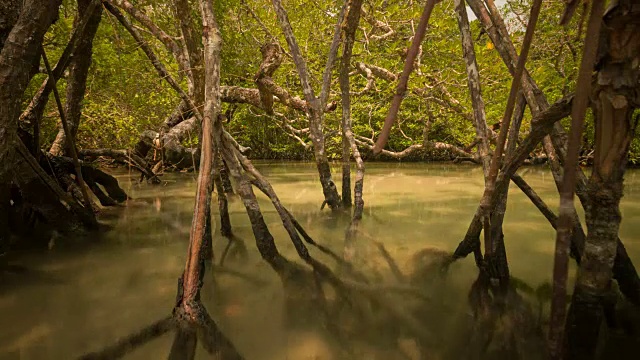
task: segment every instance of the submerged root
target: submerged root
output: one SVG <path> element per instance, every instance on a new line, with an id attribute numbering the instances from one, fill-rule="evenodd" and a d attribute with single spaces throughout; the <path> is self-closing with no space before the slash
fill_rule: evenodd
<path id="1" fill-rule="evenodd" d="M 469 301 L 473 314 L 472 319 L 466 331 L 467 345 L 462 353 L 458 350 L 453 349 L 452 357 L 456 356 L 474 359 L 547 359 L 546 344 L 542 328 L 531 305 L 512 286 L 505 290 L 493 285 L 482 271 L 471 287 L 469 294 Z"/>
<path id="2" fill-rule="evenodd" d="M 244 240 L 232 234 L 228 236 L 224 236 L 228 241 L 226 245 L 220 258 L 219 265 L 221 268 L 224 264 L 224 263 L 228 256 L 232 258 L 235 258 L 243 260 L 247 258 L 248 252 Z"/>
<path id="3" fill-rule="evenodd" d="M 175 324 L 172 317 L 168 315 L 168 317 L 161 319 L 142 329 L 130 335 L 120 339 L 114 344 L 96 352 L 89 353 L 79 357 L 79 360 L 107 360 L 118 359 L 123 357 L 137 348 L 163 335 L 175 327 Z"/>

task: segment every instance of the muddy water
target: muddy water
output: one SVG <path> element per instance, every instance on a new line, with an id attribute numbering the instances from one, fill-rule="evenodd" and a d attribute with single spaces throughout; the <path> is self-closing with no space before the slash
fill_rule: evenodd
<path id="1" fill-rule="evenodd" d="M 131 180 L 137 176 L 118 171 L 120 183 L 133 198 L 126 207 L 103 210 L 101 221 L 112 226 L 112 230 L 77 240 L 81 244 L 66 245 L 59 241 L 49 251 L 18 255 L 11 263 L 26 268 L 23 272 L 2 275 L 0 279 L 0 359 L 70 359 L 101 348 L 170 313 L 175 297 L 177 279 L 184 265 L 196 181 L 191 173 L 166 175 L 162 186 L 140 185 Z M 368 272 L 384 280 L 392 278 L 374 242 L 382 243 L 404 273 L 411 271 L 411 255 L 425 247 L 452 251 L 463 237 L 483 190 L 481 169 L 474 166 L 435 164 L 367 164 L 365 183 L 365 211 L 356 248 L 358 263 Z M 258 256 L 242 203 L 237 199 L 230 202 L 231 219 L 236 235 L 245 241 L 248 252 L 246 258 L 234 246 L 225 260 L 225 266 L 249 275 L 251 281 L 227 273 L 205 278 L 203 301 L 222 329 L 248 359 L 264 360 L 333 359 L 330 342 L 311 327 L 298 326 L 292 329 L 285 322 L 282 285 L 273 272 Z M 258 163 L 259 168 L 271 182 L 283 203 L 315 239 L 338 252 L 342 251 L 348 216 L 319 211 L 322 197 L 314 166 L 308 163 Z M 512 185 L 504 230 L 512 274 L 533 287 L 550 281 L 555 231 L 518 190 Z M 439 294 L 448 303 L 451 314 L 434 315 L 426 321 L 445 329 L 457 318 L 468 316 L 466 293 L 477 272 L 470 257 L 452 266 L 447 281 L 448 290 Z M 640 172 L 631 170 L 626 177 L 627 184 L 622 205 L 623 221 L 620 234 L 634 263 L 640 264 Z M 544 168 L 527 168 L 521 173 L 543 199 L 556 209 L 558 203 L 551 175 Z M 295 260 L 295 251 L 269 203 L 261 196 L 262 210 L 282 253 Z M 173 335 L 165 335 L 130 353 L 128 359 L 166 359 Z M 218 261 L 226 243 L 216 236 L 215 254 Z M 361 358 L 393 359 L 393 355 L 378 352 Z M 405 345 L 409 359 L 412 351 L 410 343 Z M 196 358 L 207 358 L 201 350 Z M 385 326 L 378 331 L 384 336 Z"/>

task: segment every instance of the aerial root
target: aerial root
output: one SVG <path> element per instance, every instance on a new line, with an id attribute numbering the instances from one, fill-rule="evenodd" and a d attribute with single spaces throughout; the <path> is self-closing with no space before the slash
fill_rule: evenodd
<path id="1" fill-rule="evenodd" d="M 231 341 L 223 334 L 200 301 L 201 300 L 197 300 L 188 304 L 182 302 L 174 309 L 172 318 L 177 328 L 176 332 L 169 356 L 169 360 L 191 360 L 195 358 L 196 346 L 199 341 L 205 350 L 216 358 L 228 360 L 243 360 L 244 358 L 240 355 Z"/>
<path id="2" fill-rule="evenodd" d="M 101 170 L 83 163 L 80 166 L 84 181 L 97 198 L 102 206 L 115 206 L 125 201 L 129 198 L 125 191 L 119 186 L 117 179 Z M 46 154 L 41 157 L 40 165 L 51 175 L 55 178 L 56 181 L 70 192 L 72 196 L 80 202 L 82 202 L 81 192 L 76 180 L 71 177 L 72 173 L 75 177 L 75 169 L 71 158 Z M 96 211 L 97 205 L 91 203 L 91 207 Z M 106 193 L 101 189 L 99 185 L 103 186 Z"/>

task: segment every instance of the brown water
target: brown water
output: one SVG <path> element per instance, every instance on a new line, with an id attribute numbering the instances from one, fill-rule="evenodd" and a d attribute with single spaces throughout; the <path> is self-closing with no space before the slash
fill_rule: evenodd
<path id="1" fill-rule="evenodd" d="M 118 172 L 120 183 L 134 199 L 126 207 L 104 210 L 100 220 L 113 226 L 112 230 L 81 240 L 88 245 L 56 245 L 49 251 L 19 255 L 12 263 L 26 267 L 28 272 L 0 276 L 0 359 L 71 359 L 90 351 L 96 351 L 124 336 L 169 314 L 175 298 L 177 279 L 184 265 L 196 182 L 192 174 L 172 174 L 164 176 L 165 184 L 160 186 L 138 185 L 128 173 Z M 481 168 L 474 166 L 435 164 L 368 164 L 365 181 L 365 211 L 357 247 L 358 258 L 367 271 L 377 271 L 383 279 L 390 276 L 371 240 L 382 242 L 404 272 L 410 270 L 409 259 L 415 252 L 428 247 L 452 251 L 463 237 L 483 190 Z M 210 313 L 247 359 L 265 360 L 332 359 L 329 342 L 312 329 L 289 329 L 284 322 L 282 285 L 270 268 L 260 259 L 255 247 L 249 223 L 240 200 L 230 203 L 231 220 L 236 234 L 245 241 L 250 255 L 244 262 L 230 256 L 225 266 L 250 274 L 263 283 L 257 284 L 229 275 L 217 274 L 217 287 L 213 290 L 211 278 L 206 278 L 203 299 Z M 317 241 L 341 253 L 349 217 L 319 210 L 322 196 L 314 165 L 307 163 L 258 163 L 258 167 L 271 182 L 282 202 Z M 551 279 L 555 232 L 519 190 L 512 185 L 504 228 L 511 273 L 534 287 Z M 640 172 L 631 169 L 626 176 L 625 196 L 622 202 L 623 221 L 620 234 L 633 261 L 640 265 Z M 466 292 L 477 273 L 471 257 L 452 265 L 447 282 L 449 308 L 455 315 L 426 319 L 427 323 L 439 322 L 439 328 L 451 327 L 447 322 L 467 315 Z M 545 168 L 526 168 L 522 175 L 555 210 L 558 202 L 553 179 Z M 295 252 L 272 207 L 261 197 L 262 210 L 281 252 L 291 259 L 296 259 Z M 129 359 L 166 359 L 173 335 L 166 335 L 128 354 Z M 216 257 L 220 255 L 225 244 L 218 235 L 215 247 Z M 392 359 L 391 355 L 376 355 L 380 359 Z M 197 358 L 207 358 L 201 350 Z"/>

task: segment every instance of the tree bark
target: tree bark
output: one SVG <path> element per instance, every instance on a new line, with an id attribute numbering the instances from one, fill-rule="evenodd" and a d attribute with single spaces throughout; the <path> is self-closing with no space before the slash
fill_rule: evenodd
<path id="1" fill-rule="evenodd" d="M 496 195 L 501 191 L 504 191 L 505 184 L 504 177 L 511 177 L 523 163 L 528 156 L 542 140 L 544 136 L 549 133 L 556 122 L 566 117 L 570 114 L 572 97 L 568 97 L 560 100 L 546 110 L 534 116 L 531 122 L 532 128 L 529 134 L 504 165 L 496 181 L 496 189 L 491 199 L 491 206 L 496 206 L 498 199 Z M 479 206 L 464 238 L 458 246 L 454 253 L 454 258 L 466 257 L 469 254 L 479 245 L 479 236 L 482 230 L 481 211 Z"/>
<path id="2" fill-rule="evenodd" d="M 489 13 L 480 0 L 467 0 L 467 2 L 489 36 L 508 69 L 513 73 L 517 57 L 515 49 L 508 36 L 500 35 L 506 32 L 506 27 L 499 13 Z M 622 243 L 618 241 L 617 255 L 614 266 L 615 276 L 625 297 L 637 305 L 640 304 L 640 278 Z M 544 95 L 526 70 L 523 77 L 522 89 L 534 118 L 549 118 L 559 115 L 558 110 L 567 111 L 566 105 L 570 97 L 559 100 L 551 109 Z M 543 133 L 550 134 L 550 141 L 555 149 L 560 160 L 564 159 L 564 149 L 565 143 L 563 127 L 558 123 L 551 123 L 551 128 L 547 129 L 543 126 L 534 128 L 532 121 L 532 133 L 536 136 L 528 136 L 527 141 L 535 139 L 536 145 L 538 141 L 537 136 Z M 477 216 L 475 216 L 467 234 L 456 251 L 457 255 L 467 254 L 475 237 L 479 236 L 482 227 Z M 585 209 L 589 198 L 586 194 L 586 177 L 582 171 L 578 169 L 576 194 Z M 522 150 L 530 149 L 531 143 L 527 143 L 527 146 L 521 146 L 517 151 L 516 158 L 520 159 L 525 158 L 532 148 L 525 154 Z M 515 171 L 522 162 L 518 161 L 509 161 L 510 171 Z M 554 172 L 554 177 L 558 179 L 562 176 Z M 562 104 L 566 104 L 551 110 L 554 106 Z M 502 29 L 500 34 L 497 30 Z"/>
<path id="3" fill-rule="evenodd" d="M 71 135 L 75 141 L 80 121 L 82 106 L 86 88 L 86 83 L 92 59 L 93 40 L 97 31 L 102 15 L 102 6 L 92 7 L 90 3 L 94 0 L 78 0 L 78 14 L 74 22 L 76 27 L 86 12 L 91 10 L 91 14 L 83 33 L 76 46 L 72 57 L 69 63 L 69 74 L 67 78 L 66 99 L 64 112 Z M 56 156 L 64 154 L 70 154 L 69 145 L 65 138 L 65 132 L 61 126 L 49 152 Z M 36 137 L 36 131 L 34 131 L 34 137 Z"/>
<path id="4" fill-rule="evenodd" d="M 108 10 L 112 12 L 111 8 L 115 8 L 116 6 L 125 10 L 133 18 L 139 22 L 170 51 L 176 60 L 180 68 L 180 70 L 188 74 L 190 72 L 191 66 L 186 53 L 171 36 L 158 27 L 145 13 L 139 10 L 126 0 L 103 0 L 103 3 Z M 187 76 L 188 87 L 193 87 L 192 78 L 191 76 Z"/>
<path id="5" fill-rule="evenodd" d="M 353 254 L 353 243 L 355 240 L 360 221 L 362 217 L 364 204 L 363 195 L 363 189 L 365 166 L 356 143 L 352 128 L 349 72 L 351 67 L 350 64 L 354 42 L 355 42 L 355 35 L 360 19 L 363 0 L 350 0 L 348 3 L 348 8 L 345 21 L 346 25 L 345 29 L 344 44 L 339 76 L 339 80 L 341 92 L 342 112 L 342 133 L 343 155 L 343 180 L 342 189 L 343 197 L 342 199 L 345 206 L 351 206 L 350 173 L 350 149 L 356 163 L 356 176 L 354 190 L 355 206 L 351 222 L 346 232 L 345 247 L 345 256 L 348 260 Z"/>
<path id="6" fill-rule="evenodd" d="M 402 74 L 400 76 L 392 102 L 390 106 L 389 111 L 385 119 L 383 128 L 373 149 L 373 153 L 377 155 L 382 151 L 386 144 L 390 134 L 391 128 L 395 121 L 403 98 L 405 94 L 409 77 L 414 67 L 414 63 L 420 47 L 425 35 L 430 16 L 437 0 L 427 0 L 424 7 L 421 17 L 406 58 Z"/>
<path id="7" fill-rule="evenodd" d="M 629 146 L 634 134 L 635 126 L 633 115 L 639 104 L 638 93 L 640 74 L 637 64 L 640 59 L 640 2 L 636 0 L 623 0 L 609 7 L 604 16 L 595 68 L 598 72 L 594 78 L 592 95 L 595 124 L 595 140 L 596 146 L 593 169 L 588 185 L 588 202 L 585 213 L 588 232 L 567 322 L 567 333 L 568 343 L 566 359 L 595 359 L 597 342 L 603 315 L 603 305 L 610 290 L 614 263 L 618 250 L 618 233 L 621 217 L 619 206 L 623 188 L 623 181 Z"/>
<path id="8" fill-rule="evenodd" d="M 209 316 L 200 299 L 200 291 L 204 274 L 205 229 L 206 223 L 211 218 L 206 216 L 210 210 L 213 185 L 213 173 L 214 155 L 213 122 L 217 120 L 220 107 L 219 99 L 220 63 L 220 55 L 221 39 L 213 12 L 213 5 L 210 1 L 202 0 L 200 4 L 203 21 L 203 41 L 205 45 L 205 91 L 202 124 L 202 152 L 196 192 L 196 201 L 190 234 L 190 239 L 186 264 L 183 275 L 179 283 L 177 302 L 174 314 L 180 326 L 169 358 L 193 358 L 192 352 L 195 348 L 195 333 L 197 332 L 203 345 L 208 352 L 218 358 L 237 360 L 243 359 L 234 346 L 220 331 L 215 323 Z"/>
<path id="9" fill-rule="evenodd" d="M 195 32 L 196 27 L 191 15 L 191 11 L 188 0 L 174 0 L 174 7 L 176 16 L 179 20 L 180 28 L 180 32 L 182 36 L 183 45 L 182 49 L 190 68 L 185 69 L 188 79 L 189 93 L 194 99 L 195 105 L 201 106 L 204 100 L 205 84 L 203 65 L 203 58 L 202 47 L 198 41 Z"/>
<path id="10" fill-rule="evenodd" d="M 500 130 L 494 154 L 491 163 L 483 196 L 480 205 L 483 209 L 484 219 L 485 257 L 491 257 L 492 254 L 504 245 L 501 241 L 493 242 L 492 229 L 492 215 L 489 215 L 493 209 L 490 205 L 492 194 L 495 190 L 496 179 L 502 162 L 502 156 L 508 133 L 518 92 L 522 81 L 521 79 L 525 69 L 525 65 L 540 11 L 541 7 L 541 0 L 534 0 L 526 30 L 521 52 L 517 59 L 505 112 L 501 122 Z M 506 197 L 506 191 L 505 194 L 498 195 L 498 197 Z M 494 231 L 499 226 L 493 226 Z M 499 239 L 503 239 L 500 234 Z M 508 188 L 508 180 L 506 184 Z"/>
<path id="11" fill-rule="evenodd" d="M 463 54 L 465 61 L 469 91 L 471 96 L 473 112 L 473 122 L 476 133 L 476 136 L 479 141 L 478 146 L 478 152 L 483 165 L 483 169 L 486 183 L 491 160 L 486 120 L 485 105 L 482 96 L 478 64 L 477 64 L 474 47 L 465 5 L 463 0 L 454 0 L 461 39 Z"/>
<path id="12" fill-rule="evenodd" d="M 56 82 L 54 80 L 50 84 L 59 111 L 61 123 L 64 131 L 66 133 L 69 144 L 70 153 L 72 158 L 77 182 L 84 201 L 84 205 L 91 213 L 93 220 L 97 225 L 97 221 L 94 216 L 91 198 L 89 197 L 86 185 L 84 181 L 79 161 L 75 144 L 69 128 L 68 128 L 66 119 L 57 88 Z M 46 69 L 50 78 L 54 79 L 54 76 L 51 69 L 44 49 L 42 49 L 42 58 Z"/>
<path id="13" fill-rule="evenodd" d="M 337 188 L 331 177 L 331 171 L 325 149 L 322 119 L 323 115 L 323 111 L 320 99 L 316 98 L 313 90 L 310 84 L 309 75 L 306 64 L 293 33 L 287 14 L 280 0 L 272 0 L 273 5 L 281 27 L 286 39 L 295 64 L 297 68 L 303 91 L 308 107 L 309 124 L 310 134 L 314 150 L 314 154 L 326 203 L 334 210 L 340 208 L 340 198 L 338 194 Z"/>
<path id="14" fill-rule="evenodd" d="M 20 16 L 7 37 L 0 53 L 0 182 L 3 193 L 0 198 L 5 203 L 0 204 L 0 208 L 10 208 L 9 201 L 26 203 L 42 215 L 49 225 L 58 230 L 69 230 L 72 226 L 83 225 L 89 227 L 96 226 L 91 215 L 68 195 L 45 173 L 22 142 L 18 136 L 18 121 L 21 99 L 31 77 L 31 65 L 40 58 L 42 38 L 52 22 L 56 19 L 60 1 L 30 0 L 24 2 Z M 69 209 L 62 203 L 68 204 Z"/>
<path id="15" fill-rule="evenodd" d="M 100 0 L 94 0 L 88 4 L 80 21 L 74 21 L 74 28 L 69 41 L 55 66 L 53 70 L 54 79 L 47 78 L 33 98 L 27 107 L 20 116 L 20 121 L 38 127 L 43 114 L 51 92 L 51 88 L 49 82 L 54 80 L 58 81 L 67 68 L 76 48 L 85 37 L 85 32 L 93 13 L 100 4 Z"/>
<path id="16" fill-rule="evenodd" d="M 163 130 L 167 131 L 173 127 L 186 120 L 194 116 L 191 110 L 190 105 L 183 100 L 181 100 L 178 106 L 174 110 L 167 118 L 163 124 Z"/>
<path id="17" fill-rule="evenodd" d="M 574 228 L 573 223 L 576 210 L 573 205 L 576 180 L 576 168 L 578 163 L 586 112 L 589 101 L 591 77 L 596 56 L 602 14 L 605 1 L 592 1 L 591 11 L 586 38 L 592 40 L 585 42 L 583 56 L 576 86 L 576 94 L 572 108 L 572 122 L 564 166 L 562 185 L 560 191 L 560 207 L 555 249 L 553 277 L 553 293 L 551 305 L 551 313 L 549 329 L 549 351 L 552 359 L 563 359 L 563 337 L 566 309 L 566 285 L 567 281 L 571 232 Z M 615 240 L 614 242 L 614 255 L 615 253 Z"/>
<path id="18" fill-rule="evenodd" d="M 353 46 L 355 39 L 355 33 L 359 24 L 362 1 L 357 0 L 346 2 L 346 16 L 344 30 L 345 38 L 339 73 L 339 82 L 341 91 L 342 113 L 342 123 L 341 121 L 342 132 L 342 203 L 344 207 L 351 207 L 352 203 L 351 188 L 351 167 L 350 163 L 351 151 L 351 142 L 356 148 L 356 152 L 353 154 L 357 164 L 362 161 L 351 129 L 350 86 L 349 72 L 351 68 L 350 64 Z M 364 178 L 364 163 L 358 165 L 358 177 Z"/>
<path id="19" fill-rule="evenodd" d="M 0 51 L 1 51 L 7 38 L 13 27 L 18 20 L 22 6 L 23 1 L 15 0 L 7 0 L 0 3 Z"/>

